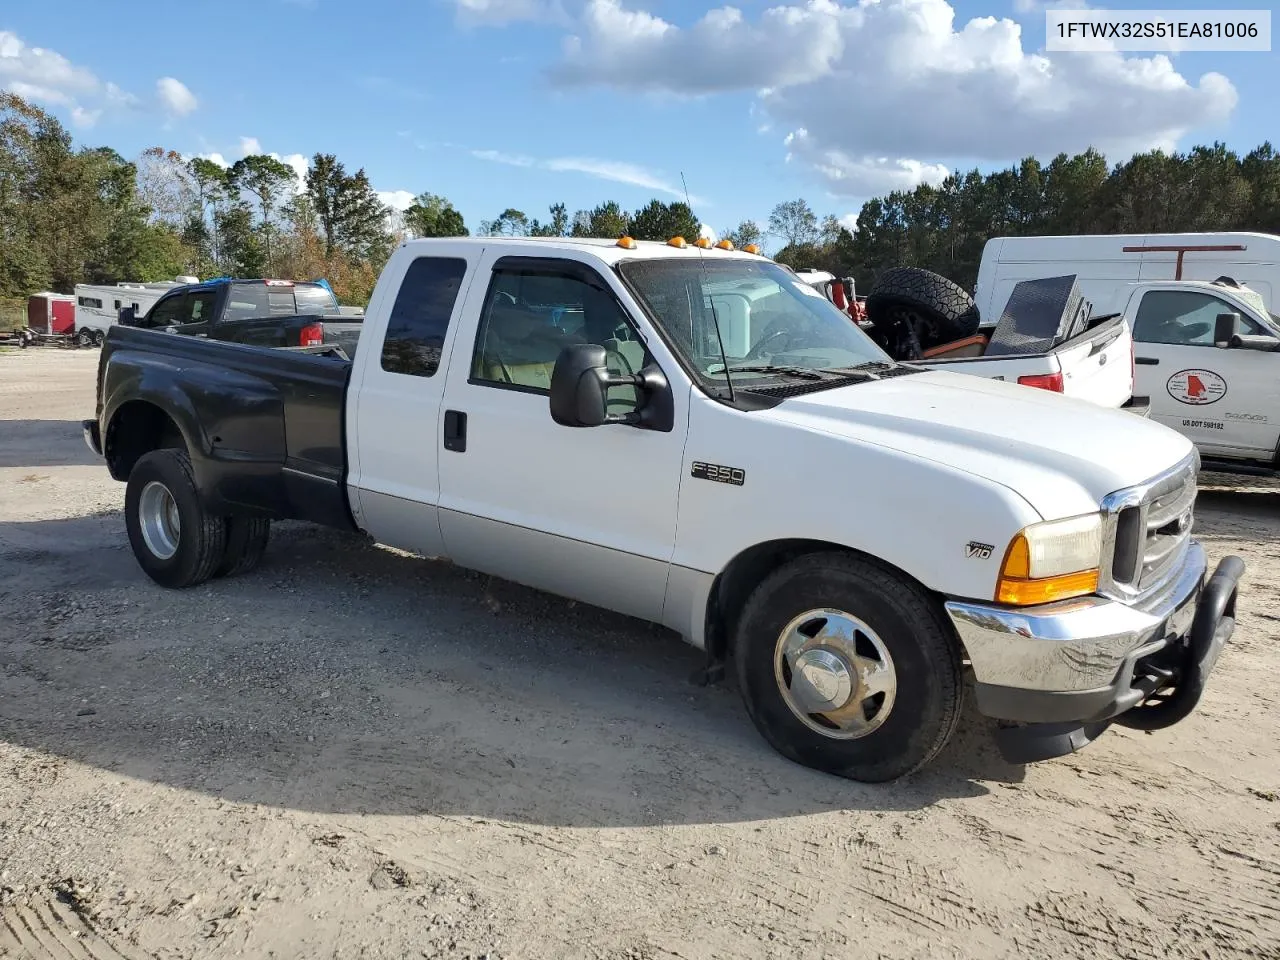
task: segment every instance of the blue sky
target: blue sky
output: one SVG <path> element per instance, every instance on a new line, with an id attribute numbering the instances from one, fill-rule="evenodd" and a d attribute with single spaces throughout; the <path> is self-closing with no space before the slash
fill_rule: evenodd
<path id="1" fill-rule="evenodd" d="M 331 151 L 397 203 L 424 189 L 450 197 L 471 227 L 511 206 L 545 219 L 547 205 L 562 200 L 572 212 L 612 198 L 628 208 L 680 196 L 682 171 L 701 219 L 720 232 L 747 218 L 764 221 L 775 202 L 804 196 L 820 214 L 855 215 L 865 197 L 976 165 L 988 170 L 1033 153 L 1043 158 L 1095 144 L 1115 160 L 1151 146 L 1181 147 L 1221 139 L 1243 151 L 1276 134 L 1275 53 L 1182 54 L 1170 61 L 1145 54 L 1044 55 L 1044 4 L 1037 0 L 735 0 L 736 14 L 698 0 L 364 0 L 226 0 L 190 3 L 9 0 L 0 7 L 0 86 L 26 94 L 63 119 L 81 144 L 108 144 L 130 158 L 151 145 L 234 160 L 250 149 L 296 158 Z M 1125 0 L 1124 8 L 1180 6 Z"/>

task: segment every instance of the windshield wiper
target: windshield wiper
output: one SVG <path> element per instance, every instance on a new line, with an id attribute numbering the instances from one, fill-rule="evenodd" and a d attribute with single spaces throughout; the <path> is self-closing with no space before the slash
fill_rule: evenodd
<path id="1" fill-rule="evenodd" d="M 739 372 L 755 372 L 783 374 L 805 379 L 826 379 L 825 374 L 814 369 L 795 366 L 767 364 L 741 364 L 726 367 L 728 373 Z"/>

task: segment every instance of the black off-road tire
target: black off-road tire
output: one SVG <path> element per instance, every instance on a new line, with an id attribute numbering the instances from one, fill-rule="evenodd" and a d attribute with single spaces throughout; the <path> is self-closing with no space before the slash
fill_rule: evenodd
<path id="1" fill-rule="evenodd" d="M 952 737 L 961 716 L 963 692 L 960 646 L 939 605 L 914 583 L 878 564 L 842 552 L 820 552 L 799 557 L 773 572 L 758 585 L 743 608 L 733 650 L 740 689 L 750 717 L 763 737 L 782 755 L 804 766 L 862 782 L 885 782 L 910 774 L 930 762 Z M 877 633 L 891 656 L 897 677 L 896 699 L 882 725 L 860 739 L 836 739 L 816 732 L 799 719 L 785 701 L 774 674 L 774 656 L 779 637 L 789 622 L 805 611 L 834 607 L 856 617 Z"/>
<path id="2" fill-rule="evenodd" d="M 212 575 L 216 578 L 237 576 L 253 570 L 262 559 L 269 541 L 270 531 L 270 520 L 261 518 L 233 516 L 226 518 L 225 545 L 221 562 Z"/>
<path id="3" fill-rule="evenodd" d="M 980 316 L 974 300 L 965 290 L 947 278 L 926 269 L 914 267 L 898 267 L 886 271 L 875 282 L 866 300 L 867 319 L 878 325 L 888 323 L 896 312 L 914 315 L 917 334 L 924 349 L 972 336 L 980 325 Z"/>
<path id="4" fill-rule="evenodd" d="M 158 584 L 171 588 L 189 587 L 208 581 L 223 557 L 227 524 L 223 516 L 207 512 L 200 500 L 188 456 L 185 450 L 168 448 L 152 451 L 140 457 L 131 470 L 126 489 L 125 516 L 128 537 L 136 559 L 147 575 Z M 144 489 L 153 481 L 164 485 L 175 502 L 180 521 L 176 552 L 170 558 L 162 558 L 151 551 L 143 535 L 139 515 L 139 503 Z"/>

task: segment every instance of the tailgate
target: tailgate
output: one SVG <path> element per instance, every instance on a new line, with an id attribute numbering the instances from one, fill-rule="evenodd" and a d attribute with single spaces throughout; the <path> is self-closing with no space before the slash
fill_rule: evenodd
<path id="1" fill-rule="evenodd" d="M 1051 351 L 1061 365 L 1064 394 L 1108 407 L 1119 408 L 1131 399 L 1133 387 L 1132 336 L 1127 321 L 1117 317 L 1062 344 Z"/>

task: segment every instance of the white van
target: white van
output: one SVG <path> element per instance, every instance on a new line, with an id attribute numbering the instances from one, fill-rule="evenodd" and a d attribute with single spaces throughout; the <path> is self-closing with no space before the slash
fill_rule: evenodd
<path id="1" fill-rule="evenodd" d="M 1135 282 L 1166 280 L 1213 281 L 1227 276 L 1261 295 L 1268 311 L 1280 314 L 1280 236 L 1258 233 L 1220 232 L 1206 233 L 1012 237 L 993 238 L 985 244 L 974 296 L 984 327 L 996 325 L 1015 285 L 1023 280 L 1076 274 L 1082 295 L 1093 303 L 1095 315 L 1122 311 Z"/>

